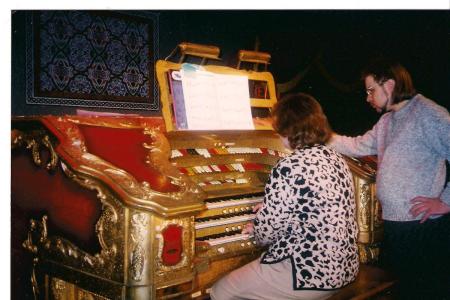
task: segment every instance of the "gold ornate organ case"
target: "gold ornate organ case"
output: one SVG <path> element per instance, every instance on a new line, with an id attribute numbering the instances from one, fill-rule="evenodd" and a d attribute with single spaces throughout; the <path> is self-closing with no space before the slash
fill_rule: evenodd
<path id="1" fill-rule="evenodd" d="M 177 130 L 174 108 L 174 92 L 169 73 L 180 69 L 182 64 L 158 60 L 156 67 L 161 96 L 163 118 L 130 116 L 59 116 L 17 117 L 12 120 L 12 204 L 13 216 L 20 216 L 26 224 L 26 232 L 17 232 L 17 237 L 31 256 L 28 278 L 35 297 L 41 299 L 179 299 L 206 298 L 210 287 L 220 276 L 256 258 L 263 251 L 255 246 L 251 236 L 241 234 L 242 226 L 254 218 L 252 207 L 262 201 L 264 186 L 271 168 L 281 158 L 288 154 L 270 126 L 269 111 L 277 100 L 273 76 L 268 72 L 242 70 L 218 66 L 204 66 L 206 70 L 223 74 L 248 75 L 253 119 L 255 130 L 221 131 L 201 131 Z M 382 228 L 378 203 L 375 197 L 375 171 L 372 160 L 347 159 L 354 176 L 357 199 L 357 213 L 360 232 L 359 239 L 361 262 L 374 261 L 378 254 L 377 244 Z M 247 51 L 239 53 L 240 59 L 267 65 L 271 55 Z M 191 50 L 190 55 L 197 55 L 203 48 L 187 43 L 180 45 L 181 51 Z M 209 45 L 207 59 L 218 55 L 218 50 Z"/>

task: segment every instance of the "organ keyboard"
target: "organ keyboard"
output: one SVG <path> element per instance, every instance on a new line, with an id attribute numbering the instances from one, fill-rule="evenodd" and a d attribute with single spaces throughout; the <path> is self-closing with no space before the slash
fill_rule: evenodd
<path id="1" fill-rule="evenodd" d="M 272 166 L 281 158 L 288 154 L 277 135 L 272 131 L 265 130 L 261 131 L 222 131 L 218 132 L 202 131 L 193 132 L 179 131 L 167 132 L 167 137 L 172 150 L 170 159 L 171 165 L 177 168 L 191 180 L 201 187 L 205 195 L 205 209 L 195 215 L 195 241 L 197 257 L 197 274 L 198 289 L 195 293 L 205 294 L 208 288 L 223 274 L 236 268 L 260 255 L 262 250 L 256 247 L 253 236 L 240 233 L 245 225 L 254 219 L 253 207 L 263 201 L 265 184 Z"/>
<path id="2" fill-rule="evenodd" d="M 254 236 L 248 234 L 236 233 L 235 234 L 220 236 L 222 237 L 211 237 L 205 241 L 210 245 L 213 246 L 219 245 L 226 244 L 237 241 L 247 241 L 247 245 L 250 245 L 250 241 L 249 243 L 248 240 Z M 252 243 L 255 244 L 255 242 Z"/>
<path id="3" fill-rule="evenodd" d="M 196 219 L 195 228 L 197 237 L 202 237 L 206 235 L 225 232 L 234 231 L 238 231 L 242 229 L 245 225 L 247 223 L 253 220 L 256 214 L 251 214 L 243 212 L 244 213 L 236 213 L 228 216 L 222 217 L 216 217 L 200 219 Z"/>

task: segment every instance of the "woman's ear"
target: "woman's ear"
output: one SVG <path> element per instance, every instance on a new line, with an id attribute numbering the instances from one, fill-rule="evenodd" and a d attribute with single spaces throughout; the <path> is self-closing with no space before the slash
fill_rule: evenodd
<path id="1" fill-rule="evenodd" d="M 394 79 L 389 79 L 384 83 L 387 90 L 391 93 L 392 93 L 395 87 L 396 82 L 395 81 Z"/>

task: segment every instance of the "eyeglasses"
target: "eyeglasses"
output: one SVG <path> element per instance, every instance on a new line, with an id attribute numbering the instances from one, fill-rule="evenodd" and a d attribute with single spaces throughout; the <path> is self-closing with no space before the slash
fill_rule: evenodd
<path id="1" fill-rule="evenodd" d="M 365 91 L 368 96 L 372 96 L 374 92 L 375 88 L 374 86 L 369 86 L 371 87 L 367 87 Z M 383 84 L 388 80 L 382 80 L 382 81 L 378 83 L 377 82 L 374 84 L 381 86 L 385 85 Z"/>
<path id="2" fill-rule="evenodd" d="M 366 88 L 366 94 L 369 96 L 373 95 L 373 93 L 375 89 L 374 87 L 370 87 Z"/>

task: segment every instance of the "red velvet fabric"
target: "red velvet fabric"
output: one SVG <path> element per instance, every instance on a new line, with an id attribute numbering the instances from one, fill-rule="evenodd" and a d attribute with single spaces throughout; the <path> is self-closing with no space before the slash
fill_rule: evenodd
<path id="1" fill-rule="evenodd" d="M 79 125 L 79 129 L 84 137 L 88 152 L 97 156 L 128 172 L 132 175 L 140 182 L 145 181 L 149 183 L 152 189 L 161 192 L 173 192 L 178 190 L 177 186 L 171 184 L 170 179 L 160 173 L 145 162 L 149 151 L 150 150 L 143 147 L 144 142 L 151 144 L 151 138 L 143 134 L 143 128 L 129 128 L 125 129 L 86 125 Z"/>
<path id="2" fill-rule="evenodd" d="M 163 231 L 162 234 L 164 242 L 162 253 L 162 260 L 164 265 L 170 266 L 175 265 L 181 261 L 181 255 L 183 251 L 182 244 L 182 227 L 177 225 L 171 224 L 166 227 Z"/>
<path id="3" fill-rule="evenodd" d="M 39 220 L 43 214 L 47 214 L 50 233 L 64 236 L 89 252 L 98 252 L 99 246 L 95 232 L 95 225 L 100 215 L 101 209 L 101 204 L 96 195 L 95 191 L 83 188 L 65 175 L 59 167 L 50 172 L 43 167 L 36 166 L 32 160 L 31 153 L 22 149 L 13 151 L 11 159 L 12 166 L 11 179 L 11 194 L 12 208 L 25 219 L 20 221 L 29 222 L 29 217 Z M 12 237 L 25 241 L 26 233 L 21 232 L 19 237 Z M 25 223 L 24 227 L 28 230 L 29 225 Z M 12 222 L 20 222 L 15 218 Z"/>

